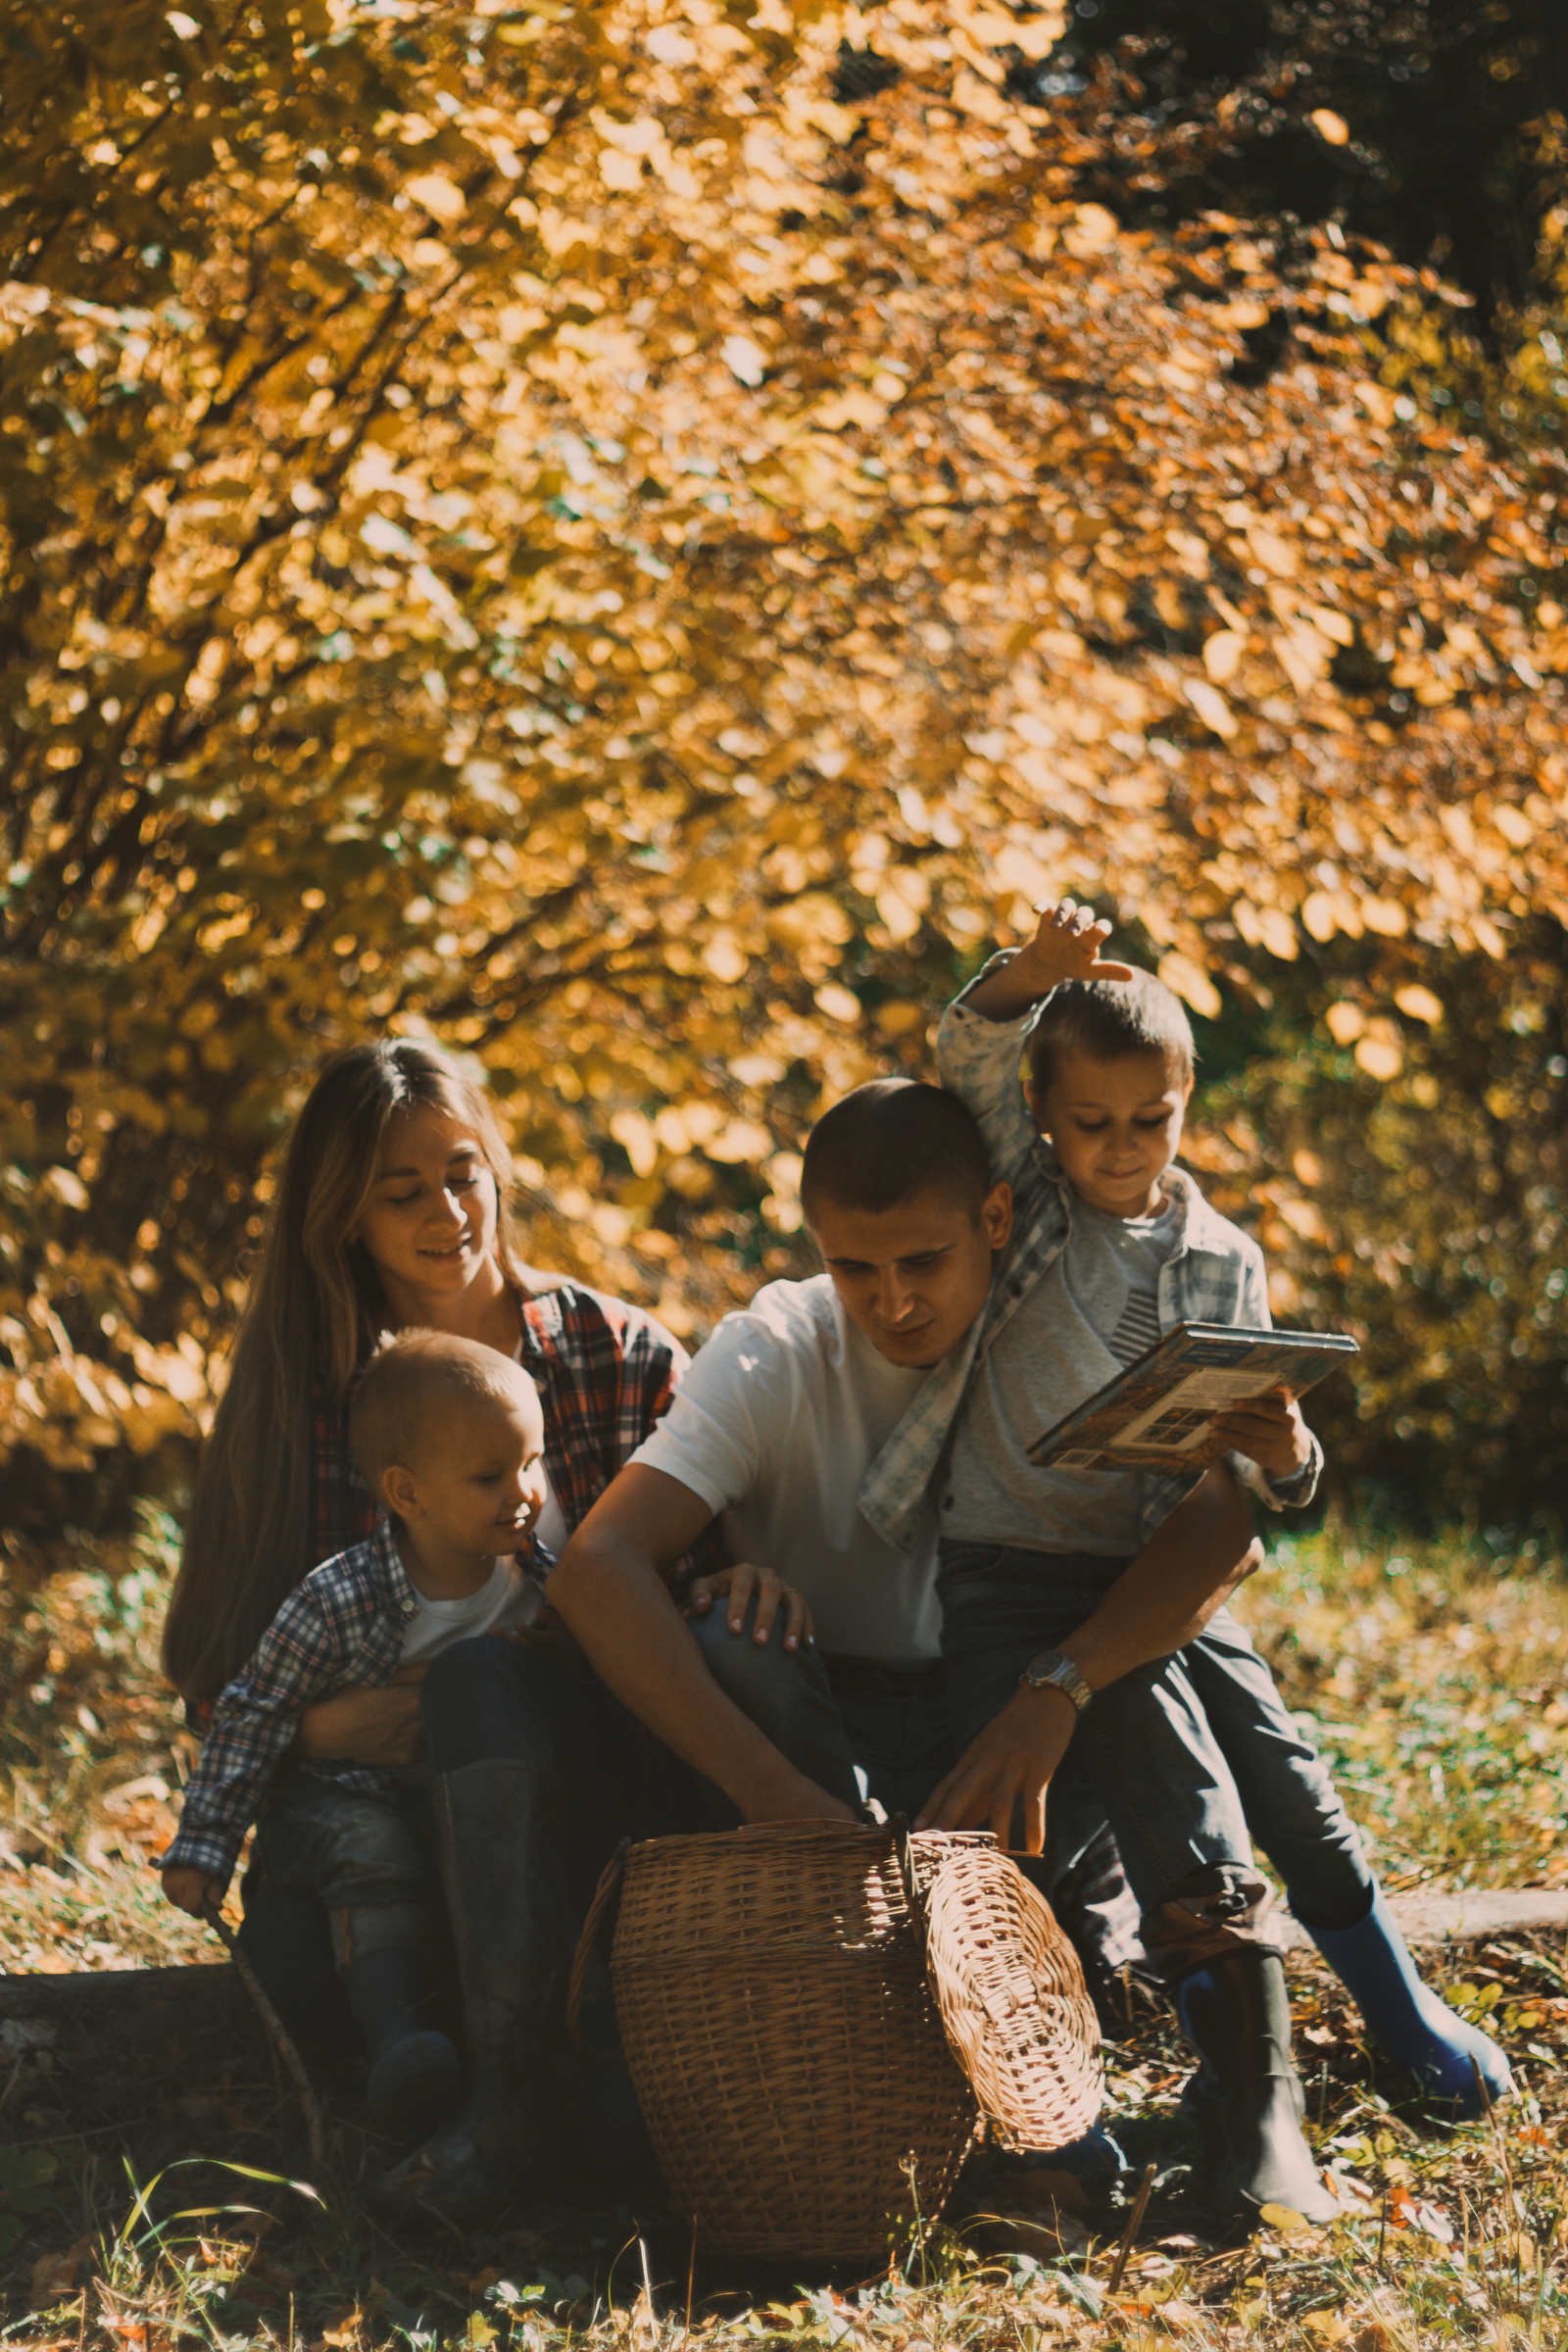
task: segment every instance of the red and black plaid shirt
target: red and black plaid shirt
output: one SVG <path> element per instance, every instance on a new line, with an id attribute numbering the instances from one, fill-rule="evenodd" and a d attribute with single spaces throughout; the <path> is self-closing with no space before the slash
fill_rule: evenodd
<path id="1" fill-rule="evenodd" d="M 544 1463 L 568 1531 L 573 1531 L 663 1413 L 689 1358 L 681 1345 L 656 1319 L 618 1299 L 567 1283 L 521 1302 L 521 1365 L 539 1388 L 545 1428 Z M 347 1399 L 329 1402 L 318 1382 L 313 1401 L 311 1565 L 318 1563 L 368 1540 L 376 1526 L 376 1506 L 351 1455 L 347 1435 Z"/>

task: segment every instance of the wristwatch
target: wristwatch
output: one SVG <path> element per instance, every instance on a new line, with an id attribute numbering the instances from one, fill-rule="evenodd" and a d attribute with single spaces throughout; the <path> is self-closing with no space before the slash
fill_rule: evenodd
<path id="1" fill-rule="evenodd" d="M 1048 1648 L 1037 1655 L 1024 1670 L 1019 1679 L 1021 1688 L 1056 1688 L 1069 1697 L 1077 1713 L 1081 1715 L 1091 1702 L 1094 1693 L 1072 1661 L 1056 1649 Z"/>

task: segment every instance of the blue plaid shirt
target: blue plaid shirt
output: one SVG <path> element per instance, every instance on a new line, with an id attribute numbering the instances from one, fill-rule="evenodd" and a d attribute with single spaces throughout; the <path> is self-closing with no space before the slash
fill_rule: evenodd
<path id="1" fill-rule="evenodd" d="M 858 1496 L 861 1513 L 885 1539 L 906 1549 L 921 1497 L 936 1468 L 975 1364 L 1029 1298 L 1067 1245 L 1072 1219 L 1072 1187 L 1029 1114 L 1020 1084 L 1021 1051 L 1038 1011 L 1000 1022 L 969 1010 L 959 999 L 943 1015 L 937 1047 L 941 1082 L 972 1110 L 988 1146 L 993 1179 L 1010 1184 L 1014 1205 L 1013 1237 L 996 1272 L 987 1304 L 961 1345 L 934 1370 L 865 1476 Z M 1263 1260 L 1255 1242 L 1211 1208 L 1187 1171 L 1171 1167 L 1164 1182 L 1184 1206 L 1180 1235 L 1158 1280 L 1161 1332 L 1186 1321 L 1262 1329 L 1271 1327 Z M 1315 1491 L 1323 1454 L 1314 1435 L 1312 1459 L 1298 1479 L 1273 1485 L 1258 1466 L 1238 1455 L 1229 1457 L 1237 1476 L 1272 1509 L 1304 1504 Z M 1198 1483 L 1194 1476 L 1144 1474 L 1143 1533 L 1146 1541 Z"/>
<path id="2" fill-rule="evenodd" d="M 417 1609 L 417 1596 L 402 1564 L 391 1521 L 382 1514 L 371 1537 L 314 1568 L 285 1599 L 247 1664 L 220 1694 L 195 1771 L 184 1792 L 180 1828 L 159 1867 L 190 1867 L 226 1880 L 233 1868 L 247 1830 L 262 1811 L 270 1785 L 295 1741 L 301 1716 L 308 1706 L 348 1688 L 385 1687 L 398 1672 L 406 1628 Z M 375 1791 L 391 1788 L 392 1774 L 364 1766 L 319 1762 L 301 1767 L 355 1790 Z"/>

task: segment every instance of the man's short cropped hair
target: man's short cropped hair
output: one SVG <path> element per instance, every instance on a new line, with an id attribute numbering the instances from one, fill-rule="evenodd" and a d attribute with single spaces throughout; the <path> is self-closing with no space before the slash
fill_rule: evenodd
<path id="1" fill-rule="evenodd" d="M 349 1444 L 362 1474 L 378 1498 L 385 1472 L 394 1465 L 416 1469 L 452 1410 L 488 1403 L 514 1404 L 535 1395 L 533 1385 L 521 1368 L 492 1348 L 434 1329 L 410 1328 L 386 1338 L 371 1356 L 355 1388 L 349 1409 Z"/>
<path id="2" fill-rule="evenodd" d="M 1140 969 L 1129 982 L 1068 981 L 1054 988 L 1045 1002 L 1028 1043 L 1028 1063 L 1034 1091 L 1038 1097 L 1049 1089 L 1062 1054 L 1075 1051 L 1102 1063 L 1140 1053 L 1156 1053 L 1166 1059 L 1184 1085 L 1193 1075 L 1196 1057 L 1192 1032 L 1184 1006 L 1174 993 L 1153 975 Z"/>
<path id="3" fill-rule="evenodd" d="M 926 1193 L 940 1193 L 962 1203 L 977 1218 L 992 1182 L 987 1150 L 973 1117 L 957 1097 L 930 1084 L 887 1078 L 862 1085 L 834 1104 L 815 1125 L 806 1147 L 801 1184 L 803 1212 L 809 1226 L 822 1206 L 880 1213 Z"/>

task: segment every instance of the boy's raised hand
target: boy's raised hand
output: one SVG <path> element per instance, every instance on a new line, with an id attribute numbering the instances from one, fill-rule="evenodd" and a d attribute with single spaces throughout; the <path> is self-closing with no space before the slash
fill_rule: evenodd
<path id="1" fill-rule="evenodd" d="M 1101 960 L 1100 950 L 1113 928 L 1108 920 L 1095 917 L 1092 908 L 1067 899 L 1054 905 L 1037 905 L 1033 909 L 1040 918 L 1035 938 L 1014 960 L 1015 965 L 1025 961 L 1040 973 L 1046 990 L 1067 980 L 1128 981 L 1134 977 L 1133 968 L 1123 963 Z"/>
<path id="2" fill-rule="evenodd" d="M 1311 1439 L 1297 1401 L 1285 1392 L 1274 1392 L 1236 1406 L 1214 1420 L 1211 1430 L 1223 1440 L 1227 1451 L 1237 1452 L 1257 1463 L 1271 1479 L 1288 1479 L 1304 1469 L 1312 1457 Z"/>
<path id="3" fill-rule="evenodd" d="M 1133 966 L 1101 959 L 1100 949 L 1111 930 L 1108 922 L 1096 918 L 1092 909 L 1070 900 L 1034 908 L 1040 918 L 1034 939 L 1010 956 L 994 964 L 964 994 L 962 1002 L 968 1011 L 999 1021 L 1020 1018 L 1060 983 L 1070 980 L 1128 981 L 1134 977 Z"/>

